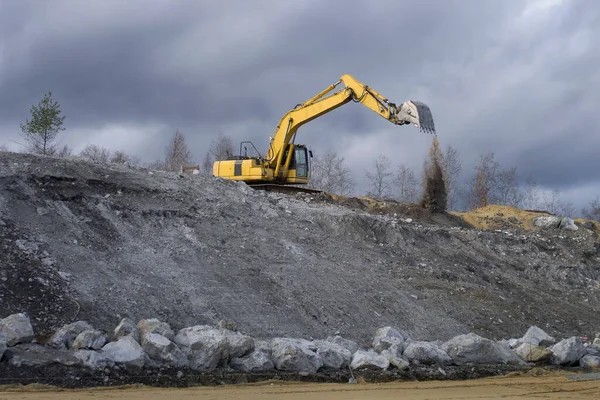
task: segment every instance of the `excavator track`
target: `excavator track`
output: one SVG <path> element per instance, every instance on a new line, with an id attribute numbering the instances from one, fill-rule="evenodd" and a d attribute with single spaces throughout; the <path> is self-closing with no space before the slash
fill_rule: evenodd
<path id="1" fill-rule="evenodd" d="M 317 194 L 324 192 L 321 190 L 311 189 L 304 187 L 288 185 L 268 184 L 250 184 L 249 186 L 257 190 L 262 190 L 287 194 L 308 193 Z"/>

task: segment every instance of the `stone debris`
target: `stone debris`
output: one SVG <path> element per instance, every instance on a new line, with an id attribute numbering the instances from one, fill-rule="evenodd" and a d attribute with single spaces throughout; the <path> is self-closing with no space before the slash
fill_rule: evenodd
<path id="1" fill-rule="evenodd" d="M 14 313 L 4 326 L 11 326 L 11 332 L 26 332 L 19 336 L 0 332 L 0 362 L 6 362 L 15 367 L 41 367 L 54 364 L 100 370 L 122 366 L 126 368 L 188 368 L 193 371 L 208 372 L 227 368 L 245 373 L 257 373 L 275 371 L 295 372 L 306 375 L 328 370 L 398 370 L 403 371 L 422 366 L 437 367 L 443 376 L 445 367 L 483 364 L 488 365 L 513 365 L 517 367 L 528 364 L 544 364 L 596 368 L 600 367 L 600 352 L 593 343 L 584 343 L 580 337 L 571 337 L 547 347 L 554 339 L 535 326 L 530 327 L 523 338 L 497 342 L 472 333 L 457 336 L 445 342 L 405 340 L 397 329 L 389 326 L 377 329 L 370 348 L 363 349 L 355 342 L 337 335 L 323 340 L 309 340 L 298 338 L 274 338 L 270 340 L 257 340 L 240 332 L 207 325 L 197 325 L 181 329 L 171 339 L 157 332 L 172 333 L 168 324 L 157 319 L 140 320 L 138 324 L 125 318 L 115 328 L 113 342 L 102 332 L 94 329 L 84 320 L 60 327 L 50 338 L 47 344 L 27 343 L 8 345 L 9 338 L 33 337 L 33 330 L 12 329 L 27 319 Z M 142 337 L 141 343 L 136 340 L 136 336 Z M 518 343 L 514 350 L 510 347 Z"/>

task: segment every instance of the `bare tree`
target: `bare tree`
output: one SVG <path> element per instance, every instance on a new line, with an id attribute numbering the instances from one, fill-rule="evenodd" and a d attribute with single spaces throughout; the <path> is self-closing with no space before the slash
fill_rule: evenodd
<path id="1" fill-rule="evenodd" d="M 340 195 L 347 195 L 354 189 L 354 183 L 351 170 L 346 165 L 343 157 L 338 156 L 337 152 L 329 151 L 323 155 L 314 157 L 311 163 L 311 172 L 310 181 L 308 187 L 322 190 L 328 193 L 334 193 Z"/>
<path id="2" fill-rule="evenodd" d="M 575 212 L 575 208 L 571 202 L 566 202 L 560 199 L 560 190 L 554 189 L 548 194 L 543 194 L 541 202 L 542 207 L 547 211 L 553 214 L 564 216 L 572 216 Z"/>
<path id="3" fill-rule="evenodd" d="M 7 146 L 5 145 L 0 145 L 0 152 L 7 152 L 9 151 Z"/>
<path id="4" fill-rule="evenodd" d="M 523 202 L 524 194 L 519 185 L 517 177 L 517 167 L 512 167 L 501 171 L 497 175 L 497 203 L 514 207 L 520 207 Z"/>
<path id="5" fill-rule="evenodd" d="M 398 201 L 405 203 L 413 203 L 417 201 L 418 183 L 417 179 L 412 169 L 402 164 L 398 168 L 396 172 L 394 182 L 398 190 Z"/>
<path id="6" fill-rule="evenodd" d="M 389 195 L 391 187 L 390 179 L 392 178 L 393 174 L 389 170 L 391 166 L 391 162 L 384 154 L 380 154 L 373 162 L 373 172 L 365 171 L 365 175 L 369 182 L 371 189 L 368 193 L 369 196 L 379 199 L 383 199 Z"/>
<path id="7" fill-rule="evenodd" d="M 72 156 L 72 149 L 67 146 L 69 145 L 64 145 L 56 154 L 57 157 L 62 158 L 68 158 Z"/>
<path id="8" fill-rule="evenodd" d="M 443 159 L 443 155 L 441 151 L 437 137 L 434 136 L 430 147 L 428 160 L 424 163 L 423 176 L 423 194 L 420 203 L 421 207 L 434 212 L 442 212 L 447 210 L 447 199 L 446 184 L 444 179 L 444 175 L 442 167 Z"/>
<path id="9" fill-rule="evenodd" d="M 524 186 L 521 190 L 521 201 L 519 207 L 526 209 L 534 209 L 538 208 L 540 203 L 538 186 L 536 181 L 530 176 L 527 179 Z"/>
<path id="10" fill-rule="evenodd" d="M 225 160 L 229 157 L 233 155 L 234 149 L 233 140 L 228 136 L 220 132 L 216 139 L 212 140 L 204 159 L 203 164 L 204 173 L 212 173 L 212 166 L 215 161 Z"/>
<path id="11" fill-rule="evenodd" d="M 460 189 L 458 186 L 458 181 L 462 168 L 462 162 L 460 159 L 460 154 L 458 150 L 450 145 L 448 145 L 445 152 L 442 157 L 441 164 L 444 175 L 444 179 L 446 184 L 446 188 L 448 208 L 450 210 L 454 209 L 457 206 Z"/>
<path id="12" fill-rule="evenodd" d="M 110 156 L 110 152 L 108 149 L 91 144 L 85 147 L 80 153 L 79 155 L 84 158 L 88 159 L 90 161 L 98 163 L 108 163 Z"/>
<path id="13" fill-rule="evenodd" d="M 205 155 L 204 160 L 202 166 L 202 172 L 206 174 L 212 174 L 213 170 L 213 162 L 211 161 L 211 157 L 209 152 L 208 151 Z"/>
<path id="14" fill-rule="evenodd" d="M 475 171 L 469 182 L 467 203 L 470 208 L 475 208 L 484 207 L 489 204 L 491 204 L 496 200 L 497 176 L 497 172 L 500 164 L 494 160 L 495 154 L 489 151 L 486 155 L 480 155 L 478 163 L 474 166 Z"/>
<path id="15" fill-rule="evenodd" d="M 184 136 L 182 132 L 177 129 L 170 143 L 166 148 L 165 163 L 165 168 L 167 171 L 174 172 L 179 171 L 181 166 L 187 165 L 190 163 L 191 155 L 187 147 Z"/>
<path id="16" fill-rule="evenodd" d="M 600 197 L 597 197 L 589 203 L 588 207 L 584 207 L 582 210 L 582 215 L 583 213 L 584 218 L 597 221 L 600 222 Z"/>
<path id="17" fill-rule="evenodd" d="M 167 169 L 163 160 L 155 160 L 155 161 L 148 163 L 145 166 L 146 168 L 155 170 L 164 171 Z"/>

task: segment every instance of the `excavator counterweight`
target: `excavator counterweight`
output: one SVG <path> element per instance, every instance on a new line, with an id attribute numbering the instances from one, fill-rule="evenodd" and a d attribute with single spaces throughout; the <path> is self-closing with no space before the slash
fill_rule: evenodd
<path id="1" fill-rule="evenodd" d="M 383 118 L 396 125 L 405 125 L 412 124 L 425 133 L 436 134 L 435 126 L 430 108 L 420 101 L 408 100 L 398 106 L 368 86 L 363 84 L 350 75 L 344 74 L 338 81 L 308 100 L 291 109 L 283 116 L 271 135 L 269 147 L 264 155 L 259 154 L 254 145 L 248 142 L 256 152 L 255 156 L 242 155 L 240 145 L 240 155 L 217 161 L 213 165 L 213 175 L 222 178 L 243 181 L 252 186 L 273 188 L 279 186 L 305 185 L 309 183 L 310 175 L 309 154 L 312 158 L 312 152 L 304 145 L 295 143 L 297 130 L 303 125 L 352 101 L 361 104 L 375 112 Z M 344 88 L 333 92 L 338 86 L 343 84 Z"/>

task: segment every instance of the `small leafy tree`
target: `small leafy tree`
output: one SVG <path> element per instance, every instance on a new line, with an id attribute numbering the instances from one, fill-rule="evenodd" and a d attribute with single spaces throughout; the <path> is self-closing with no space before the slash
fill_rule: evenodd
<path id="1" fill-rule="evenodd" d="M 50 90 L 37 105 L 33 105 L 30 110 L 31 116 L 31 120 L 27 119 L 25 123 L 20 125 L 23 137 L 30 143 L 30 149 L 34 154 L 50 155 L 56 153 L 56 145 L 53 143 L 59 132 L 65 129 L 63 126 L 65 116 L 61 116 L 60 104 L 52 99 L 52 93 Z"/>

